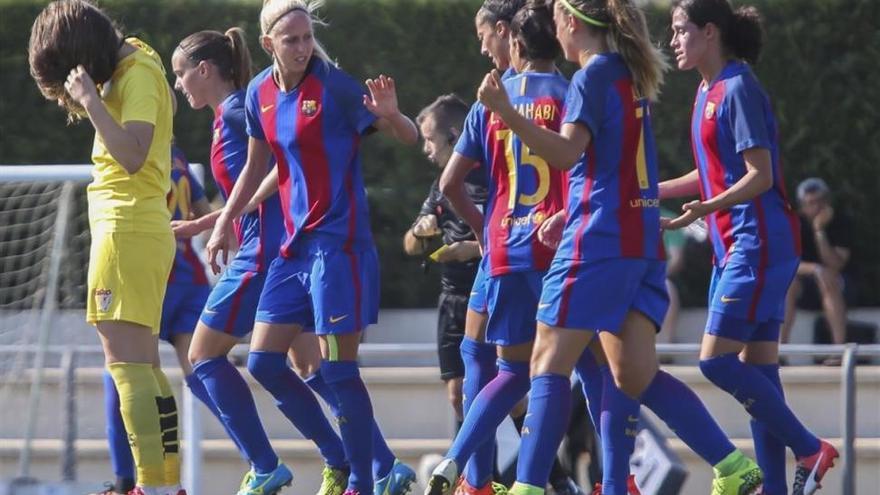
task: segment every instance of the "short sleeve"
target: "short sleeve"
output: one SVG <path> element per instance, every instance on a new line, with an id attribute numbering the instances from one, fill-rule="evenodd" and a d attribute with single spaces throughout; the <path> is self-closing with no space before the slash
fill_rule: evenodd
<path id="1" fill-rule="evenodd" d="M 607 85 L 603 84 L 601 78 L 597 77 L 596 71 L 591 71 L 589 67 L 576 72 L 566 93 L 563 123 L 580 123 L 586 126 L 593 137 L 597 135 L 604 117 L 607 95 Z"/>
<path id="2" fill-rule="evenodd" d="M 245 99 L 245 119 L 247 135 L 253 138 L 265 141 L 265 136 L 260 117 L 258 87 L 258 83 L 255 78 L 248 86 Z"/>
<path id="3" fill-rule="evenodd" d="M 747 149 L 756 148 L 772 149 L 772 144 L 770 140 L 768 121 L 766 113 L 766 97 L 760 87 L 755 83 L 745 80 L 740 83 L 730 84 L 725 96 L 724 109 L 732 135 L 736 152 L 741 153 Z"/>
<path id="4" fill-rule="evenodd" d="M 337 105 L 347 121 L 357 134 L 364 135 L 370 130 L 377 119 L 376 115 L 369 111 L 363 102 L 363 98 L 367 93 L 365 87 L 360 84 L 347 74 L 335 68 L 331 68 L 327 75 L 328 84 Z"/>
<path id="5" fill-rule="evenodd" d="M 459 154 L 475 161 L 482 161 L 484 153 L 483 144 L 483 134 L 486 111 L 482 103 L 476 102 L 471 107 L 465 121 L 461 135 L 455 145 L 454 151 Z"/>
<path id="6" fill-rule="evenodd" d="M 162 92 L 171 92 L 170 88 L 157 67 L 151 67 L 144 62 L 138 61 L 127 70 L 121 85 L 121 102 L 120 122 L 124 124 L 132 121 L 145 122 L 155 126 L 159 120 L 159 115 L 162 102 L 165 97 Z"/>

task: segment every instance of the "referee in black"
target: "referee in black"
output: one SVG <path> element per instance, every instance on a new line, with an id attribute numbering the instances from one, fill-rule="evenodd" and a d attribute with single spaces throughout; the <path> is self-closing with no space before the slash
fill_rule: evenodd
<path id="1" fill-rule="evenodd" d="M 460 345 L 463 337 L 469 296 L 481 256 L 478 244 L 470 227 L 456 215 L 439 189 L 439 172 L 418 215 L 404 237 L 404 249 L 408 255 L 425 257 L 425 263 L 437 262 L 442 266 L 437 335 L 439 361 L 442 379 L 447 385 L 448 398 L 455 411 L 458 422 L 462 422 L 462 380 L 464 368 L 460 352 Z M 423 150 L 428 159 L 442 171 L 452 154 L 469 108 L 457 95 L 449 94 L 439 97 L 420 112 L 416 119 L 424 142 Z M 487 190 L 486 179 L 478 168 L 466 177 L 466 190 L 473 200 L 481 209 L 486 202 Z M 436 237 L 442 238 L 442 247 L 429 253 L 429 241 Z"/>

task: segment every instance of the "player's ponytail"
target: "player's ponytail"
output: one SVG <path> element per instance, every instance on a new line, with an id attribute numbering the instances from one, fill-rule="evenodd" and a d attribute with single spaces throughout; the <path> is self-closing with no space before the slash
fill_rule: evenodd
<path id="1" fill-rule="evenodd" d="M 658 97 L 664 78 L 664 72 L 670 67 L 665 57 L 660 49 L 652 43 L 643 12 L 630 0 L 560 0 L 567 9 L 590 29 L 603 31 L 610 50 L 621 55 L 632 75 L 635 89 L 639 96 L 654 100 Z"/>
<path id="2" fill-rule="evenodd" d="M 236 26 L 223 33 L 211 30 L 201 31 L 192 34 L 183 39 L 177 46 L 176 51 L 181 52 L 194 66 L 203 60 L 216 66 L 220 75 L 224 80 L 231 81 L 236 89 L 243 89 L 251 78 L 251 57 L 245 40 L 244 31 Z"/>
<path id="3" fill-rule="evenodd" d="M 721 37 L 724 48 L 728 54 L 752 64 L 757 63 L 763 46 L 764 39 L 761 16 L 755 7 L 743 6 L 734 11 L 728 0 L 674 0 L 672 10 L 681 9 L 687 16 L 689 21 L 701 28 L 710 23 L 714 24 L 721 32 Z"/>
<path id="4" fill-rule="evenodd" d="M 226 30 L 225 35 L 229 41 L 231 52 L 231 73 L 233 83 L 237 89 L 245 88 L 252 76 L 252 65 L 250 53 L 247 45 L 244 32 L 241 28 L 234 27 Z"/>
<path id="5" fill-rule="evenodd" d="M 529 60 L 553 60 L 558 57 L 562 50 L 555 33 L 552 10 L 547 5 L 539 3 L 530 3 L 518 11 L 510 23 L 511 37 L 519 40 L 525 48 L 525 58 Z"/>

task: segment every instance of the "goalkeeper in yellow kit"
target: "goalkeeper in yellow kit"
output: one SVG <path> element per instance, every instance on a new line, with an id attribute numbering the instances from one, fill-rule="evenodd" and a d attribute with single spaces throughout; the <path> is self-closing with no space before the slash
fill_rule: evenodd
<path id="1" fill-rule="evenodd" d="M 47 5 L 33 23 L 29 47 L 30 72 L 43 94 L 67 110 L 72 119 L 87 117 L 96 131 L 92 154 L 94 180 L 88 188 L 89 219 L 92 238 L 88 276 L 87 320 L 96 326 L 102 343 L 108 369 L 119 392 L 121 411 L 136 465 L 137 485 L 129 495 L 185 495 L 179 484 L 177 412 L 169 382 L 158 366 L 158 337 L 162 303 L 175 249 L 166 197 L 170 184 L 172 121 L 172 97 L 160 58 L 152 48 L 136 38 L 124 38 L 108 17 L 95 6 L 80 0 L 59 0 Z"/>

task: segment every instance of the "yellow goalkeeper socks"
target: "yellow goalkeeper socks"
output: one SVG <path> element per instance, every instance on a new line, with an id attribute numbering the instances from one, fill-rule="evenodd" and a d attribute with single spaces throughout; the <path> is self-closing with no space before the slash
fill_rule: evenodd
<path id="1" fill-rule="evenodd" d="M 164 486 L 165 472 L 163 462 L 162 432 L 160 426 L 157 398 L 161 393 L 151 363 L 136 363 L 116 362 L 107 366 L 118 391 L 120 403 L 120 409 L 136 466 L 138 484 L 144 486 Z"/>
<path id="2" fill-rule="evenodd" d="M 155 379 L 159 386 L 160 393 L 156 400 L 159 408 L 159 419 L 162 435 L 162 443 L 164 451 L 164 465 L 165 481 L 164 485 L 175 486 L 180 484 L 179 439 L 179 424 L 177 407 L 171 386 L 164 372 L 159 368 L 153 368 Z"/>

